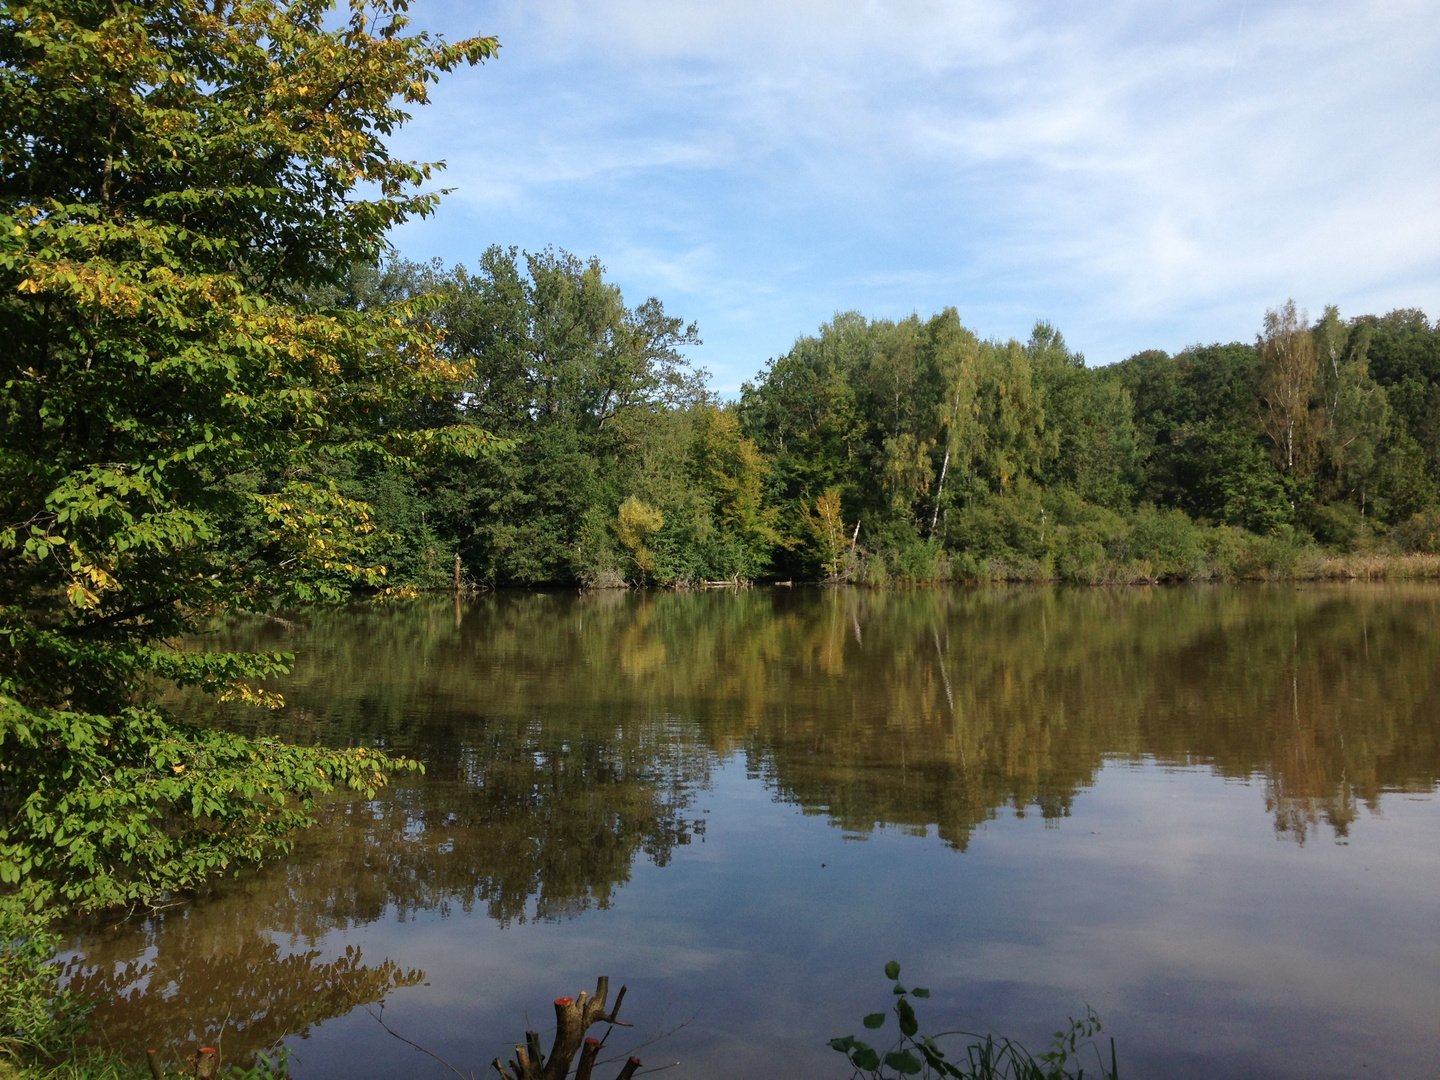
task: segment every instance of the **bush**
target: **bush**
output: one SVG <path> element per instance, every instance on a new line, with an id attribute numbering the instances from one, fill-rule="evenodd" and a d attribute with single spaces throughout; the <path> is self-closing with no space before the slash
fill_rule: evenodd
<path id="1" fill-rule="evenodd" d="M 1304 523 L 1318 542 L 1334 549 L 1349 551 L 1369 533 L 1368 523 L 1357 507 L 1347 502 L 1312 506 L 1306 513 Z"/>
<path id="2" fill-rule="evenodd" d="M 1196 576 L 1200 569 L 1204 546 L 1201 531 L 1183 511 L 1173 509 L 1159 510 L 1147 506 L 1137 514 L 1131 525 L 1125 544 L 1126 554 L 1132 561 L 1149 563 L 1148 577 L 1185 580 Z"/>
<path id="3" fill-rule="evenodd" d="M 1308 555 L 1315 556 L 1319 555 L 1289 527 L 1283 527 L 1267 536 L 1243 534 L 1237 545 L 1231 575 L 1237 578 L 1270 581 L 1293 579 L 1300 575 L 1302 559 Z"/>
<path id="4" fill-rule="evenodd" d="M 1054 566 L 1056 574 L 1061 580 L 1072 583 L 1094 585 L 1112 583 L 1129 577 L 1107 549 L 1106 541 L 1110 539 L 1103 531 L 1092 526 L 1062 527 L 1057 532 Z"/>
<path id="5" fill-rule="evenodd" d="M 1402 552 L 1431 554 L 1440 553 L 1440 513 L 1432 511 L 1425 513 L 1416 513 L 1393 529 L 1390 534 L 1390 538 Z"/>
<path id="6" fill-rule="evenodd" d="M 880 554 L 872 554 L 865 557 L 861 565 L 859 581 L 867 586 L 876 587 L 884 587 L 890 583 L 890 573 L 884 556 Z"/>
<path id="7" fill-rule="evenodd" d="M 83 1028 L 86 1010 L 77 998 L 59 989 L 57 967 L 53 960 L 58 940 L 36 916 L 18 911 L 18 904 L 0 904 L 0 1050 L 19 1057 L 49 1057 L 73 1040 Z"/>
<path id="8" fill-rule="evenodd" d="M 972 502 L 950 516 L 946 538 L 948 546 L 972 555 L 981 562 L 992 560 L 1008 564 L 1026 561 L 1033 563 L 1051 554 L 1055 536 L 1056 522 L 1050 520 L 1036 488 L 1024 488 L 1010 493 L 992 496 Z"/>

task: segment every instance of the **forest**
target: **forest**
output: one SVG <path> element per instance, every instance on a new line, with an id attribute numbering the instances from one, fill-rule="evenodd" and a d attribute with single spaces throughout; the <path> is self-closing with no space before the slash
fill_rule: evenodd
<path id="1" fill-rule="evenodd" d="M 953 309 L 894 321 L 844 312 L 766 363 L 734 401 L 722 402 L 687 358 L 700 333 L 652 298 L 630 308 L 597 259 L 491 247 L 472 269 L 396 260 L 355 271 L 337 304 L 427 302 L 424 317 L 448 358 L 474 373 L 447 396 L 389 421 L 418 428 L 473 423 L 511 448 L 481 459 L 350 461 L 340 470 L 342 491 L 371 507 L 391 586 L 445 586 L 456 554 L 473 586 L 682 586 L 758 579 L 888 582 L 1054 580 L 1086 583 L 1352 574 L 1388 554 L 1437 551 L 1440 450 L 1440 328 L 1417 309 L 1346 318 L 1332 305 L 1312 324 L 1290 301 L 1263 315 L 1255 341 L 1145 351 L 1108 366 L 1089 366 L 1052 325 L 1038 321 L 1027 341 L 983 339 Z"/>
<path id="2" fill-rule="evenodd" d="M 1440 329 L 1417 310 L 1345 319 L 1329 308 L 1313 326 L 1288 303 L 1263 316 L 1255 342 L 1142 355 L 1092 368 L 1043 322 L 1026 342 L 984 340 L 953 311 L 892 322 L 845 313 L 768 362 L 733 402 L 720 400 L 690 360 L 701 333 L 654 298 L 630 307 L 597 259 L 490 248 L 470 268 L 406 262 L 392 252 L 390 229 L 437 211 L 436 164 L 394 157 L 387 143 L 445 74 L 495 58 L 495 37 L 449 41 L 411 26 L 406 0 L 51 1 L 0 7 L 0 563 L 0 1052 L 47 1070 L 83 1027 L 87 1003 L 60 984 L 57 928 L 83 917 L 153 910 L 291 849 L 327 796 L 371 797 L 424 766 L 384 742 L 330 746 L 179 717 L 163 703 L 167 691 L 278 708 L 270 680 L 290 669 L 286 652 L 203 651 L 194 636 L 218 619 L 449 585 L 457 562 L 470 586 L 692 586 L 716 582 L 1061 580 L 1083 582 L 1436 571 Z"/>

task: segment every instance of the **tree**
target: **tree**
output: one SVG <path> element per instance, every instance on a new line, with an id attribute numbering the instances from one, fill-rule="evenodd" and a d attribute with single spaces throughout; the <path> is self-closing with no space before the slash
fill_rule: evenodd
<path id="1" fill-rule="evenodd" d="M 1371 374 L 1386 391 L 1391 405 L 1404 426 L 1406 434 L 1423 448 L 1431 474 L 1440 472 L 1440 323 L 1432 324 L 1423 311 L 1416 309 L 1399 309 L 1380 317 L 1364 316 L 1353 321 L 1355 331 L 1365 335 L 1367 357 Z"/>
<path id="2" fill-rule="evenodd" d="M 473 268 L 400 264 L 410 293 L 434 293 L 440 301 L 429 317 L 445 332 L 440 354 L 472 373 L 454 407 L 473 423 L 525 447 L 481 463 L 453 462 L 427 477 L 437 532 L 457 547 L 470 570 L 481 580 L 518 584 L 594 580 L 601 569 L 614 573 L 610 560 L 616 508 L 630 494 L 659 505 L 635 473 L 646 471 L 649 457 L 668 456 L 674 468 L 685 469 L 683 443 L 656 449 L 655 442 L 676 434 L 671 415 L 709 403 L 704 372 L 691 369 L 682 350 L 700 343 L 696 327 L 668 314 L 655 297 L 630 308 L 599 262 L 548 249 L 535 255 L 496 246 L 484 251 Z"/>
<path id="3" fill-rule="evenodd" d="M 1064 484 L 1087 500 L 1116 509 L 1129 504 L 1140 481 L 1140 461 L 1133 402 L 1126 388 L 1086 367 L 1083 356 L 1069 351 L 1061 334 L 1046 322 L 1036 324 L 1026 349 L 1036 366 L 1036 379 L 1043 393 L 1045 459 L 1040 476 L 1046 485 Z"/>
<path id="4" fill-rule="evenodd" d="M 342 283 L 352 265 L 378 258 L 388 226 L 434 209 L 438 194 L 421 190 L 433 167 L 393 158 L 384 145 L 439 73 L 495 55 L 492 37 L 450 43 L 406 31 L 405 0 L 354 0 L 337 20 L 328 1 L 48 0 L 0 12 L 0 338 L 0 582 L 0 903 L 14 935 L 16 914 L 143 904 L 286 848 L 292 830 L 307 823 L 312 793 L 342 785 L 368 793 L 405 765 L 372 747 L 302 748 L 181 724 L 152 704 L 156 684 L 198 685 L 219 695 L 266 700 L 249 682 L 285 671 L 286 657 L 196 653 L 179 644 L 200 619 L 237 606 L 334 596 L 355 582 L 380 584 L 385 572 L 370 556 L 375 531 L 365 506 L 344 496 L 322 471 L 325 459 L 365 453 L 397 463 L 433 448 L 479 453 L 498 445 L 475 426 L 396 430 L 384 418 L 457 387 L 468 368 L 441 355 L 419 304 L 340 310 L 315 299 Z"/>
<path id="5" fill-rule="evenodd" d="M 1174 504 L 1176 500 L 1172 444 L 1183 413 L 1194 408 L 1189 389 L 1185 384 L 1182 359 L 1158 350 L 1147 350 L 1097 372 L 1101 382 L 1124 389 L 1130 400 L 1136 443 L 1135 449 L 1137 478 L 1137 495 L 1149 501 Z"/>
<path id="6" fill-rule="evenodd" d="M 983 490 L 999 493 L 1009 492 L 1020 480 L 1036 477 L 1045 458 L 1045 408 L 1041 389 L 1036 382 L 1033 362 L 1023 346 L 1013 340 L 1003 345 L 989 343 L 982 349 L 973 404 L 973 418 L 984 434 L 969 465 Z"/>
<path id="7" fill-rule="evenodd" d="M 1311 401 L 1315 391 L 1318 368 L 1314 337 L 1309 333 L 1308 319 L 1298 313 L 1291 299 L 1280 308 L 1266 311 L 1264 330 L 1256 342 L 1261 359 L 1260 391 L 1264 408 L 1262 423 L 1274 446 L 1277 464 L 1291 484 L 1309 476 L 1316 434 L 1311 419 Z"/>
<path id="8" fill-rule="evenodd" d="M 766 504 L 763 487 L 764 462 L 756 445 L 742 434 L 735 410 L 703 406 L 694 409 L 694 431 L 690 445 L 689 475 L 696 491 L 707 500 L 709 513 L 725 535 L 733 552 L 728 565 L 716 570 L 749 581 L 767 568 L 771 551 L 781 540 L 774 526 L 777 509 Z"/>
<path id="9" fill-rule="evenodd" d="M 1093 376 L 1088 379 L 1082 403 L 1079 432 L 1069 440 L 1075 448 L 1072 467 L 1074 488 L 1085 500 L 1114 509 L 1129 507 L 1143 481 L 1143 457 L 1134 419 L 1134 408 L 1128 392 L 1123 386 Z"/>
<path id="10" fill-rule="evenodd" d="M 976 422 L 974 405 L 976 372 L 980 345 L 974 334 L 961 324 L 957 310 L 951 306 L 930 321 L 930 344 L 936 368 L 944 383 L 944 391 L 937 418 L 940 431 L 938 439 L 944 446 L 927 535 L 934 537 L 947 503 L 953 503 L 955 489 L 964 487 L 967 480 L 966 467 L 973 457 L 983 433 Z M 956 475 L 947 501 L 946 482 L 951 473 L 953 459 L 956 464 Z"/>
<path id="11" fill-rule="evenodd" d="M 1376 483 L 1391 433 L 1393 415 L 1385 389 L 1370 376 L 1366 354 L 1370 335 L 1368 326 L 1348 326 L 1341 321 L 1337 307 L 1330 305 L 1313 331 L 1316 347 L 1323 407 L 1316 412 L 1318 445 L 1332 495 L 1356 501 L 1363 517 L 1374 502 Z"/>
<path id="12" fill-rule="evenodd" d="M 828 580 L 838 579 L 847 549 L 852 544 L 842 514 L 840 488 L 831 486 L 816 500 L 813 514 L 808 504 L 802 507 L 803 519 L 814 541 L 817 555 Z"/>
<path id="13" fill-rule="evenodd" d="M 647 543 L 652 535 L 664 525 L 663 514 L 632 495 L 620 505 L 617 513 L 616 532 L 621 542 L 630 553 L 642 584 L 655 569 L 654 557 Z"/>

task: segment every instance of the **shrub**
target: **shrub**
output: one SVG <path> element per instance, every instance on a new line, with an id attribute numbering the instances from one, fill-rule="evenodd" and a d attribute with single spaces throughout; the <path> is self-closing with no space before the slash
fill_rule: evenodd
<path id="1" fill-rule="evenodd" d="M 921 541 L 917 540 L 895 553 L 892 562 L 893 575 L 897 580 L 918 583 L 930 583 L 940 579 L 939 566 L 942 554 L 942 549 L 938 541 Z"/>
<path id="2" fill-rule="evenodd" d="M 1369 531 L 1366 520 L 1357 507 L 1347 503 L 1336 503 L 1324 505 L 1314 505 L 1307 511 L 1304 522 L 1317 541 L 1329 547 L 1342 550 L 1351 550 Z"/>
<path id="3" fill-rule="evenodd" d="M 1233 568 L 1233 576 L 1244 579 L 1271 581 L 1294 579 L 1299 573 L 1302 557 L 1308 553 L 1306 546 L 1288 525 L 1266 536 L 1244 534 L 1238 543 Z"/>
<path id="4" fill-rule="evenodd" d="M 0 904 L 0 1051 L 27 1056 L 50 1056 L 75 1038 L 83 1027 L 86 1009 L 78 999 L 58 988 L 58 969 L 53 960 L 58 939 L 48 931 L 40 917 L 23 913 L 15 903 Z"/>
<path id="5" fill-rule="evenodd" d="M 864 557 L 860 568 L 858 581 L 872 587 L 882 587 L 890 583 L 890 573 L 883 554 L 871 554 Z"/>
<path id="6" fill-rule="evenodd" d="M 1056 523 L 1050 519 L 1036 489 L 1028 488 L 1010 493 L 992 496 L 970 503 L 950 516 L 946 539 L 949 547 L 972 554 L 979 560 L 1017 561 L 1017 557 L 1034 561 L 1050 554 L 1055 537 Z"/>
<path id="7" fill-rule="evenodd" d="M 1148 562 L 1153 577 L 1187 579 L 1195 576 L 1200 567 L 1204 547 L 1201 532 L 1190 518 L 1181 510 L 1145 507 L 1139 512 L 1131 525 L 1125 545 L 1126 553 L 1131 560 Z"/>
<path id="8" fill-rule="evenodd" d="M 1390 534 L 1390 538 L 1404 553 L 1440 553 L 1440 513 L 1432 511 L 1425 513 L 1416 513 L 1393 529 Z"/>
<path id="9" fill-rule="evenodd" d="M 1055 564 L 1056 574 L 1064 581 L 1092 585 L 1114 580 L 1115 568 L 1101 539 L 1091 529 L 1061 527 L 1057 532 Z"/>

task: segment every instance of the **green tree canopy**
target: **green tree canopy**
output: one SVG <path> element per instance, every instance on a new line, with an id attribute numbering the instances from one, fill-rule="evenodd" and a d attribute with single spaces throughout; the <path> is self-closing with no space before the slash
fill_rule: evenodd
<path id="1" fill-rule="evenodd" d="M 355 581 L 379 583 L 385 571 L 370 556 L 373 527 L 365 506 L 339 492 L 322 469 L 325 459 L 366 453 L 397 461 L 431 449 L 479 453 L 497 445 L 476 426 L 396 428 L 384 420 L 469 378 L 467 366 L 441 354 L 417 304 L 341 309 L 316 299 L 383 251 L 387 227 L 435 208 L 437 193 L 422 188 L 433 166 L 394 159 L 384 145 L 439 73 L 495 55 L 492 37 L 449 43 L 407 30 L 404 0 L 355 0 L 337 16 L 327 0 L 141 3 L 47 0 L 0 11 L 0 337 L 8 343 L 0 360 L 0 885 L 8 911 L 146 903 L 225 868 L 282 850 L 317 788 L 375 789 L 399 763 L 370 747 L 315 750 L 180 725 L 150 703 L 156 687 L 170 682 L 244 696 L 246 679 L 284 669 L 283 655 L 195 654 L 179 644 L 198 619 L 236 606 L 333 596 Z"/>

